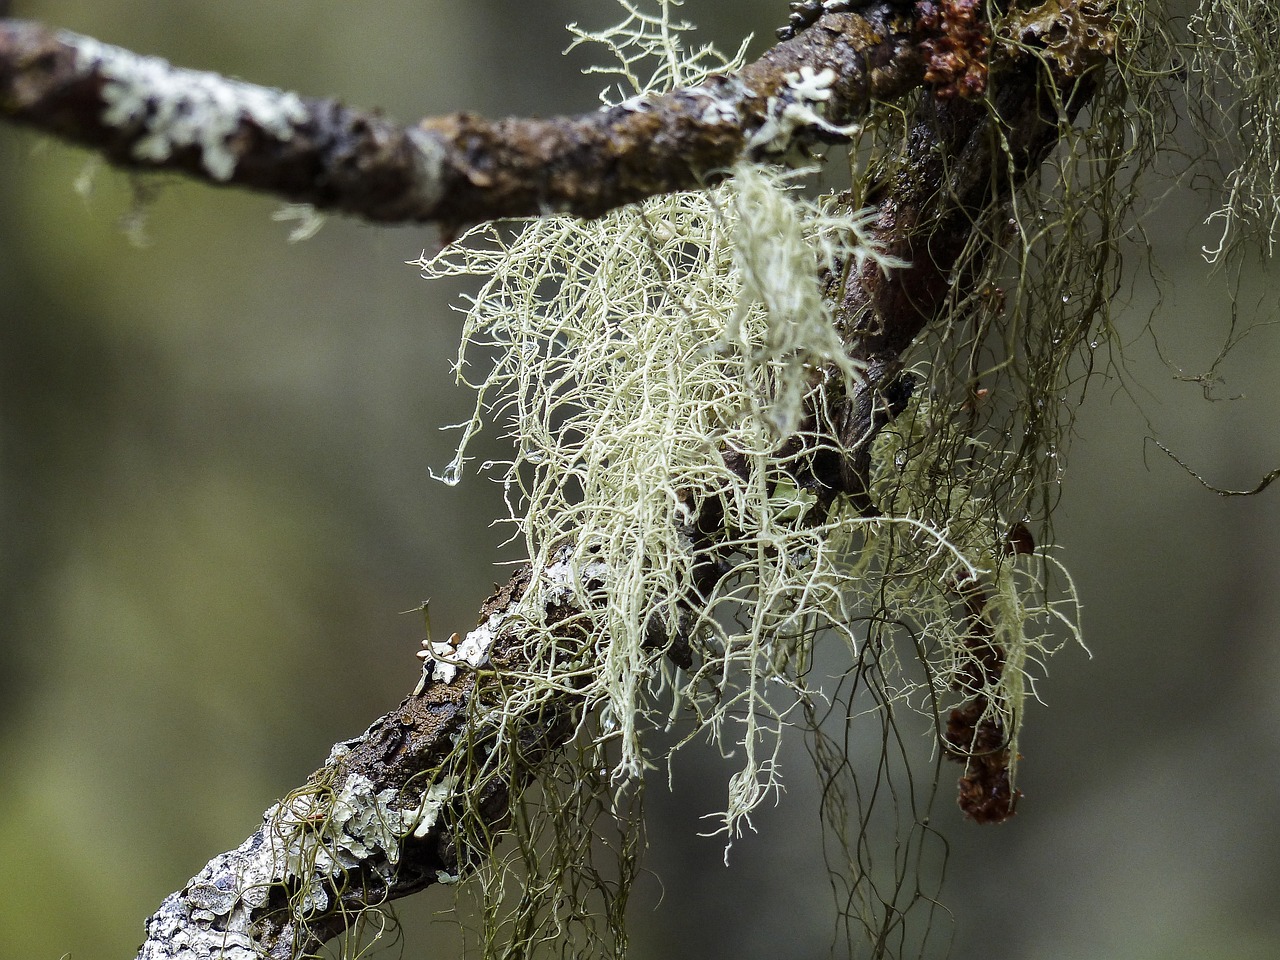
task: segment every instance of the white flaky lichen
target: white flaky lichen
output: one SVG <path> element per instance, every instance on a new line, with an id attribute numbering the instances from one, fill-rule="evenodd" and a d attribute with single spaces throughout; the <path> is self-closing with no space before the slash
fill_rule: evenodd
<path id="1" fill-rule="evenodd" d="M 379 789 L 366 777 L 353 773 L 335 787 L 317 783 L 296 792 L 264 812 L 262 827 L 238 848 L 215 858 L 179 892 L 170 896 L 147 924 L 147 940 L 138 956 L 143 960 L 255 960 L 261 956 L 261 946 L 255 935 L 255 925 L 274 892 L 287 891 L 293 916 L 302 920 L 332 907 L 332 890 L 341 888 L 347 871 L 379 874 L 386 883 L 393 881 L 405 838 L 427 836 L 456 790 L 456 779 L 445 777 L 427 787 L 416 805 L 404 807 L 402 791 Z M 349 743 L 339 743 L 331 754 L 329 770 L 349 752 Z M 442 873 L 441 883 L 456 881 L 457 877 Z"/>
<path id="2" fill-rule="evenodd" d="M 830 123 L 825 117 L 827 102 L 832 95 L 831 87 L 837 76 L 830 67 L 817 71 L 806 65 L 786 76 L 787 86 L 780 94 L 768 98 L 766 105 L 766 119 L 749 138 L 747 145 L 749 154 L 758 159 L 787 157 L 793 152 L 798 131 L 817 131 L 827 136 L 848 137 L 857 133 L 860 128 L 856 125 L 840 127 Z"/>
<path id="3" fill-rule="evenodd" d="M 452 797 L 458 778 L 450 776 L 445 778 L 429 787 L 424 793 L 420 805 L 407 813 L 411 821 L 416 820 L 413 830 L 413 837 L 424 838 L 436 824 L 445 805 Z"/>
<path id="4" fill-rule="evenodd" d="M 417 655 L 423 660 L 424 680 L 415 692 L 420 692 L 428 676 L 435 682 L 451 684 L 458 674 L 459 668 L 478 668 L 488 660 L 488 652 L 502 624 L 502 615 L 494 614 L 487 621 L 471 631 L 462 639 L 455 633 L 446 641 L 433 641 L 429 637 L 423 641 L 423 650 Z"/>
<path id="5" fill-rule="evenodd" d="M 439 807 L 426 799 L 417 808 L 401 809 L 399 791 L 388 788 L 380 790 L 367 778 L 357 774 L 348 776 L 335 791 L 325 787 L 296 793 L 264 814 L 279 879 L 300 884 L 300 904 L 304 913 L 327 908 L 330 901 L 328 881 L 353 868 L 382 869 L 389 877 L 399 860 L 401 841 L 429 817 L 433 823 Z"/>
<path id="6" fill-rule="evenodd" d="M 109 126 L 124 128 L 140 126 L 146 131 L 131 148 L 136 160 L 164 162 L 181 148 L 197 147 L 205 170 L 216 180 L 230 180 L 238 160 L 228 141 L 246 120 L 279 141 L 291 139 L 296 124 L 304 123 L 310 114 L 296 94 L 239 82 L 214 73 L 178 68 L 159 58 L 144 56 L 79 35 L 64 33 L 59 37 L 77 51 L 76 64 L 79 72 L 103 78 L 102 95 L 107 105 L 101 120 Z"/>

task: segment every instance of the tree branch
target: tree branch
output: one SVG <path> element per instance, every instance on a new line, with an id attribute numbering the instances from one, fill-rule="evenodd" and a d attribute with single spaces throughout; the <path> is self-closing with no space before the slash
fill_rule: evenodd
<path id="1" fill-rule="evenodd" d="M 863 116 L 873 101 L 893 101 L 921 83 L 925 71 L 913 20 L 883 0 L 854 13 L 832 13 L 735 74 L 714 77 L 698 86 L 644 98 L 576 117 L 490 120 L 460 112 L 404 127 L 376 113 L 178 67 L 79 35 L 20 21 L 0 22 L 0 114 L 93 150 L 115 164 L 129 169 L 179 172 L 218 185 L 243 187 L 378 222 L 437 222 L 448 231 L 490 219 L 563 212 L 590 218 L 645 197 L 707 185 L 743 155 L 778 158 L 810 143 L 842 139 L 840 128 Z"/>
<path id="2" fill-rule="evenodd" d="M 479 852 L 459 848 L 454 829 L 464 809 L 480 814 L 491 831 L 502 828 L 512 796 L 524 787 L 543 755 L 565 743 L 576 729 L 578 702 L 567 694 L 539 716 L 522 717 L 519 730 L 494 730 L 488 738 L 476 734 L 529 672 L 522 629 L 528 622 L 514 613 L 534 574 L 526 566 L 483 604 L 480 624 L 456 647 L 463 670 L 438 661 L 420 689 L 357 738 L 335 745 L 326 764 L 305 785 L 265 813 L 263 825 L 237 849 L 216 857 L 179 891 L 169 896 L 147 923 L 147 938 L 138 955 L 141 960 L 191 960 L 216 956 L 225 960 L 284 960 L 307 955 L 348 928 L 367 910 L 414 893 L 436 882 L 452 882 L 472 867 Z M 490 776 L 470 779 L 471 796 L 454 796 L 447 762 L 459 738 L 469 737 L 472 767 L 485 767 L 485 752 L 501 734 L 517 741 L 522 770 L 495 769 Z M 554 599 L 542 613 L 568 639 L 575 638 L 574 573 L 563 561 L 539 572 Z M 599 594 L 599 571 L 587 570 L 577 587 Z"/>
<path id="3" fill-rule="evenodd" d="M 983 237 L 984 211 L 1009 199 L 1040 166 L 1060 140 L 1062 122 L 1071 122 L 1095 91 L 1095 76 L 1090 68 L 1068 88 L 1072 91 L 1065 103 L 1057 104 L 1033 66 L 1003 70 L 990 101 L 924 98 L 912 118 L 907 147 L 893 175 L 884 179 L 867 198 L 877 208 L 876 233 L 886 252 L 909 265 L 887 273 L 868 263 L 858 276 L 833 285 L 832 296 L 838 301 L 837 320 L 851 355 L 865 364 L 865 376 L 851 399 L 838 401 L 835 415 L 844 453 L 841 457 L 828 456 L 818 470 L 829 487 L 852 496 L 865 511 L 875 511 L 865 492 L 873 438 L 903 408 L 911 387 L 901 381 L 901 357 L 922 332 L 942 314 L 956 291 L 969 290 L 974 272 L 993 252 L 989 239 Z M 966 275 L 954 272 L 965 251 Z"/>
<path id="4" fill-rule="evenodd" d="M 544 614 L 571 643 L 590 611 L 579 608 L 574 596 L 602 596 L 605 570 L 570 570 L 567 548 L 547 570 L 522 569 L 482 607 L 479 626 L 451 648 L 461 669 L 439 660 L 422 688 L 356 738 L 336 746 L 325 766 L 300 790 L 266 813 L 263 826 L 239 848 L 214 859 L 148 921 L 142 960 L 175 960 L 213 955 L 238 960 L 264 956 L 281 960 L 304 954 L 347 929 L 365 910 L 467 874 L 482 851 L 462 850 L 451 826 L 466 808 L 480 810 L 490 831 L 502 829 L 513 797 L 534 777 L 539 759 L 571 740 L 581 718 L 582 702 L 569 691 L 546 702 L 542 711 L 501 732 L 519 743 L 521 770 L 495 769 L 476 798 L 454 796 L 446 759 L 459 736 L 472 736 L 474 764 L 485 765 L 487 748 L 474 736 L 481 718 L 498 710 L 529 673 L 523 619 L 513 613 L 535 574 L 552 587 Z M 977 224 L 973 213 L 1004 198 L 1043 160 L 1058 138 L 1058 117 L 1033 75 L 1006 79 L 996 113 L 972 104 L 922 104 L 908 159 L 921 176 L 892 178 L 880 187 L 880 235 L 892 248 L 915 253 L 919 266 L 890 276 L 881 286 L 864 278 L 850 284 L 841 307 L 850 343 L 879 373 L 850 409 L 855 422 L 874 392 L 882 407 L 884 387 L 896 374 L 901 354 L 944 305 L 947 277 Z M 994 751 L 966 768 L 961 799 L 985 819 L 1002 819 L 1012 813 L 1002 729 L 983 729 L 979 746 Z M 976 710 L 972 702 L 954 711 L 944 746 L 959 760 L 972 757 L 961 722 Z M 927 158 L 941 147 L 953 151 L 946 177 L 936 178 Z M 1009 174 L 994 139 L 997 131 L 1022 155 Z M 1000 670 L 1002 652 L 974 641 L 984 669 Z M 1079 84 L 1073 111 L 1086 101 L 1092 86 Z M 982 610 L 973 613 L 975 636 L 983 636 Z M 865 450 L 870 436 L 860 435 L 851 450 Z"/>
<path id="5" fill-rule="evenodd" d="M 945 309 L 961 254 L 981 227 L 979 213 L 1020 185 L 1056 144 L 1061 125 L 1088 99 L 1093 85 L 1077 76 L 1065 119 L 1046 96 L 1039 63 L 1011 64 L 990 103 L 963 101 L 986 68 L 944 51 L 890 0 L 854 12 L 827 13 L 738 74 L 577 117 L 490 121 L 460 113 L 404 128 L 378 115 L 180 68 L 85 38 L 15 21 L 0 22 L 0 114 L 95 150 L 113 162 L 134 169 L 179 171 L 218 185 L 246 187 L 381 222 L 438 222 L 448 230 L 495 217 L 562 211 L 590 217 L 637 199 L 712 182 L 741 155 L 776 158 L 813 142 L 835 139 L 876 100 L 894 100 L 931 77 L 952 100 L 924 99 L 915 117 L 904 161 L 873 192 L 880 242 L 912 265 L 887 277 L 872 268 L 831 288 L 849 350 L 868 367 L 867 381 L 819 430 L 840 440 L 841 456 L 814 455 L 812 477 L 825 491 L 865 496 L 865 461 L 874 434 L 895 416 L 902 354 Z M 422 687 L 355 739 L 338 744 L 308 783 L 265 813 L 262 826 L 237 849 L 216 857 L 152 916 L 138 957 L 148 960 L 291 958 L 309 953 L 350 927 L 366 910 L 468 873 L 484 852 L 460 847 L 459 818 L 479 815 L 490 832 L 503 828 L 514 797 L 534 778 L 539 760 L 572 739 L 584 708 L 569 682 L 535 714 L 491 722 L 530 675 L 525 617 L 515 611 L 535 576 L 543 582 L 541 618 L 573 647 L 591 613 L 578 598 L 602 598 L 606 570 L 571 568 L 565 549 L 545 570 L 523 569 L 483 605 L 478 627 L 436 658 Z M 450 764 L 460 736 L 470 744 L 469 764 L 487 772 L 458 797 Z M 499 741 L 517 744 L 519 770 L 492 764 Z M 698 531 L 712 551 L 717 523 L 702 522 Z M 990 786 L 970 776 L 968 785 L 989 805 Z M 982 608 L 973 602 L 973 634 L 982 640 Z M 952 731 L 946 747 L 958 753 L 971 745 Z M 694 575 L 714 583 L 715 570 L 703 566 Z M 982 649 L 996 671 L 1000 652 Z M 1000 777 L 1000 763 L 977 776 Z"/>

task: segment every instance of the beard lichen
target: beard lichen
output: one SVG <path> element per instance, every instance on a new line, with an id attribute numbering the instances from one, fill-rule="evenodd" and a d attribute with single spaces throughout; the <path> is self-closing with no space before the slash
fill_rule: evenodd
<path id="1" fill-rule="evenodd" d="M 481 289 L 468 300 L 457 373 L 478 398 L 444 482 L 460 480 L 471 439 L 487 424 L 501 424 L 515 449 L 510 462 L 488 464 L 505 487 L 513 525 L 535 573 L 519 604 L 531 636 L 529 669 L 480 722 L 492 738 L 482 751 L 460 742 L 454 774 L 465 784 L 520 762 L 520 746 L 503 735 L 556 698 L 577 698 L 577 747 L 539 766 L 540 796 L 521 796 L 511 812 L 515 850 L 500 851 L 479 817 L 463 817 L 459 846 L 485 848 L 481 940 L 490 955 L 554 939 L 566 957 L 625 951 L 623 912 L 643 840 L 637 807 L 646 772 L 670 762 L 652 735 L 673 730 L 679 743 L 706 736 L 736 765 L 711 830 L 731 845 L 763 804 L 781 793 L 783 739 L 791 727 L 809 728 L 818 769 L 831 789 L 824 810 L 848 857 L 852 888 L 877 884 L 863 837 L 845 838 L 843 786 L 849 765 L 818 720 L 852 674 L 854 691 L 836 714 L 874 716 L 900 745 L 899 712 L 923 715 L 934 753 L 972 764 L 999 752 L 1006 783 L 991 820 L 1011 813 L 1023 708 L 1045 657 L 1067 638 L 1079 639 L 1073 586 L 1048 546 L 1035 547 L 1025 524 L 1046 519 L 1056 487 L 1064 384 L 1102 306 L 1080 292 L 1113 282 L 1114 262 L 1090 243 L 1113 228 L 1106 185 L 1072 193 L 1070 174 L 1115 146 L 1107 137 L 1083 135 L 1061 162 L 1068 198 L 1050 223 L 1043 208 L 996 209 L 975 291 L 1018 282 L 1013 304 L 959 295 L 915 354 L 917 380 L 928 384 L 875 439 L 867 481 L 875 512 L 821 496 L 798 480 L 805 457 L 841 446 L 825 412 L 865 380 L 841 338 L 822 284 L 823 274 L 903 267 L 871 240 L 870 215 L 829 199 L 805 199 L 799 175 L 742 160 L 719 187 L 648 200 L 588 222 L 557 216 L 479 227 L 419 265 L 427 277 L 478 277 Z M 618 58 L 616 100 L 639 105 L 652 86 L 697 83 L 713 70 L 738 67 L 705 46 L 687 55 L 667 1 L 655 17 L 622 0 L 628 20 L 602 35 L 576 31 L 577 41 L 600 40 Z M 917 890 L 903 902 L 896 893 L 850 894 L 874 937 L 924 895 Z M 849 674 L 824 679 L 814 668 L 818 642 L 844 649 Z M 897 140 L 889 109 L 870 125 L 874 139 Z M 546 611 L 572 607 L 574 645 Z M 984 403 L 986 383 L 1008 385 L 1015 401 Z M 952 730 L 945 718 L 950 706 L 968 709 L 967 726 Z M 928 814 L 911 807 L 906 830 L 927 830 Z M 596 863 L 601 849 L 612 849 L 617 864 L 607 876 Z M 854 169 L 856 197 L 871 174 Z"/>

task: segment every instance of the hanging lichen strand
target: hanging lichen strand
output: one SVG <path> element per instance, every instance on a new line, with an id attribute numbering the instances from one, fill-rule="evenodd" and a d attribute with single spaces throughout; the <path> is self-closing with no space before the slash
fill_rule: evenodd
<path id="1" fill-rule="evenodd" d="M 868 490 L 876 510 L 819 495 L 803 481 L 807 460 L 823 449 L 844 453 L 825 412 L 864 382 L 864 371 L 838 336 L 823 276 L 902 268 L 873 242 L 867 217 L 842 202 L 803 199 L 796 176 L 743 160 L 716 189 L 657 198 L 586 223 L 566 216 L 480 227 L 419 265 L 428 277 L 471 275 L 482 283 L 467 305 L 458 377 L 478 391 L 477 407 L 443 480 L 457 482 L 474 432 L 494 423 L 510 437 L 515 455 L 497 469 L 534 572 L 520 606 L 543 646 L 527 651 L 533 666 L 484 724 L 498 731 L 571 695 L 580 702 L 578 750 L 542 769 L 543 802 L 523 800 L 513 813 L 520 842 L 519 895 L 504 915 L 500 903 L 515 868 L 497 858 L 487 870 L 484 942 L 495 953 L 503 930 L 526 942 L 576 930 L 574 956 L 624 942 L 621 916 L 639 842 L 634 827 L 619 831 L 620 872 L 605 881 L 592 865 L 591 826 L 601 818 L 630 817 L 644 771 L 667 762 L 646 735 L 663 727 L 711 737 L 736 764 L 717 823 L 730 844 L 781 785 L 779 745 L 789 726 L 815 727 L 829 697 L 849 696 L 843 711 L 877 716 L 889 748 L 902 710 L 917 711 L 938 732 L 934 750 L 965 761 L 961 802 L 975 819 L 1000 820 L 1012 813 L 1023 703 L 1045 654 L 1079 632 L 1071 581 L 1027 527 L 1045 518 L 1060 472 L 1060 421 L 1071 358 L 1089 337 L 1099 306 L 1080 297 L 1115 278 L 1105 259 L 1056 269 L 1006 299 L 995 284 L 1030 279 L 1044 259 L 1089 247 L 1072 218 L 1113 199 L 1104 190 L 1072 192 L 1052 223 L 1034 209 L 991 244 L 1000 256 L 964 266 L 988 295 L 952 299 L 938 325 L 919 344 L 913 373 L 923 387 L 872 446 Z M 642 104 L 645 93 L 735 67 L 706 46 L 688 54 L 668 1 L 652 17 L 624 0 L 625 23 L 600 35 L 576 30 L 578 40 L 604 43 L 619 62 L 606 101 Z M 870 930 L 896 925 L 904 905 L 878 891 L 857 909 Z M 1109 128 L 1073 140 L 1068 159 L 1116 161 Z M 844 645 L 850 667 L 843 679 L 813 674 L 817 642 Z M 830 819 L 850 858 L 853 886 L 877 882 L 847 824 Z M 824 77 L 795 75 L 796 101 L 820 123 Z M 499 739 L 483 747 L 486 770 L 519 763 L 519 750 Z M 888 111 L 868 126 L 868 141 L 892 144 L 902 127 Z M 814 756 L 825 778 L 843 766 L 817 729 Z M 427 671 L 445 680 L 455 665 L 428 659 Z M 928 815 L 912 809 L 903 829 L 918 832 Z M 866 195 L 869 174 L 859 166 L 853 196 Z M 444 654 L 475 663 L 459 645 Z M 983 362 L 1002 343 L 1006 355 Z"/>
<path id="2" fill-rule="evenodd" d="M 1202 0 L 1190 22 L 1192 38 L 1190 75 L 1201 88 L 1202 96 L 1190 98 L 1192 116 L 1220 166 L 1222 189 L 1221 206 L 1209 217 L 1220 229 L 1218 242 L 1204 251 L 1214 261 L 1240 248 L 1261 249 L 1270 257 L 1280 236 L 1280 70 L 1280 6 L 1270 0 Z M 1221 103 L 1234 102 L 1239 115 L 1236 123 L 1223 124 Z"/>

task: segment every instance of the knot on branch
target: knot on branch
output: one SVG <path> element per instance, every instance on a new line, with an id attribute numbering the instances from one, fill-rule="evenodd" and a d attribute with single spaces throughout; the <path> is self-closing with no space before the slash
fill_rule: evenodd
<path id="1" fill-rule="evenodd" d="M 953 710 L 949 717 L 944 735 L 944 742 L 947 758 L 965 763 L 965 770 L 958 783 L 957 803 L 969 819 L 980 824 L 1005 822 L 1015 814 L 1017 802 L 1022 795 L 1011 783 L 1011 754 L 1008 735 L 999 720 L 992 716 L 983 716 L 986 703 L 976 698 Z"/>

